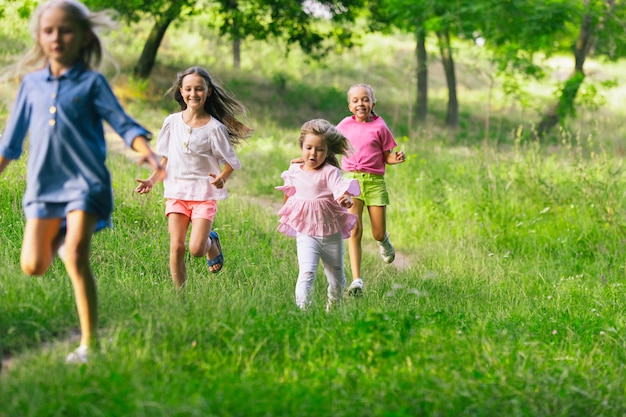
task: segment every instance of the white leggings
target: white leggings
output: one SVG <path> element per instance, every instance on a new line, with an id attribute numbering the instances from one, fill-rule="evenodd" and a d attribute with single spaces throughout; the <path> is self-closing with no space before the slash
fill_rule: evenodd
<path id="1" fill-rule="evenodd" d="M 307 308 L 311 303 L 311 298 L 320 258 L 323 263 L 324 270 L 328 283 L 327 295 L 329 304 L 339 304 L 346 281 L 344 271 L 344 247 L 341 232 L 325 237 L 315 237 L 302 234 L 298 234 L 296 239 L 297 243 L 297 251 L 299 267 L 299 273 L 295 290 L 296 303 L 299 308 Z"/>

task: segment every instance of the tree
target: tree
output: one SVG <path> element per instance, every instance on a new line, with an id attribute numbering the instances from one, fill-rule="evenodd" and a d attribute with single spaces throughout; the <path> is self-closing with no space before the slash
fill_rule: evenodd
<path id="1" fill-rule="evenodd" d="M 382 0 L 371 3 L 371 10 L 370 26 L 373 31 L 389 32 L 394 27 L 415 35 L 416 41 L 416 56 L 417 64 L 416 77 L 417 81 L 416 102 L 416 119 L 421 122 L 425 121 L 428 111 L 428 57 L 426 49 L 426 41 L 428 30 L 427 12 L 433 5 L 427 0 L 412 1 L 408 0 Z"/>
<path id="2" fill-rule="evenodd" d="M 228 37 L 233 43 L 233 60 L 235 67 L 239 61 L 240 43 L 247 39 L 265 40 L 271 38 L 282 38 L 289 44 L 297 44 L 308 54 L 316 58 L 324 56 L 333 45 L 352 46 L 352 36 L 351 25 L 365 4 L 365 0 L 281 0 L 216 0 L 213 4 L 213 11 L 218 17 L 215 21 L 221 35 Z"/>
<path id="3" fill-rule="evenodd" d="M 448 87 L 448 97 L 446 117 L 446 124 L 451 127 L 458 127 L 458 114 L 459 108 L 456 85 L 456 78 L 453 55 L 450 40 L 449 30 L 443 29 L 436 32 L 437 35 L 441 59 Z"/>
<path id="4" fill-rule="evenodd" d="M 158 50 L 165 34 L 170 24 L 176 20 L 190 15 L 196 12 L 196 0 L 153 0 L 149 1 L 139 0 L 85 0 L 85 4 L 94 10 L 103 9 L 112 9 L 119 13 L 122 18 L 128 22 L 136 22 L 148 16 L 154 19 L 154 23 L 146 41 L 141 54 L 133 70 L 133 75 L 138 78 L 148 78 L 155 63 Z"/>
<path id="5" fill-rule="evenodd" d="M 372 21 L 372 28 L 376 30 L 388 30 L 393 27 L 409 33 L 414 33 L 416 37 L 417 77 L 417 92 L 416 115 L 418 120 L 425 120 L 427 112 L 427 85 L 428 79 L 425 42 L 429 33 L 434 33 L 437 38 L 439 51 L 448 89 L 448 96 L 446 118 L 446 125 L 453 128 L 458 127 L 459 102 L 458 101 L 452 39 L 468 32 L 472 33 L 471 29 L 476 23 L 476 19 L 471 17 L 475 2 L 470 0 L 458 0 L 442 2 L 435 0 L 378 0 L 373 3 Z"/>
<path id="6" fill-rule="evenodd" d="M 584 65 L 585 61 L 594 48 L 599 39 L 602 43 L 598 52 L 611 56 L 617 56 L 616 51 L 624 52 L 624 41 L 613 33 L 623 33 L 624 27 L 620 27 L 618 32 L 604 30 L 612 24 L 622 20 L 615 17 L 615 0 L 610 0 L 599 2 L 591 0 L 583 0 L 583 13 L 580 19 L 580 25 L 578 35 L 573 47 L 574 57 L 574 67 L 573 72 L 563 85 L 557 103 L 550 107 L 538 125 L 537 134 L 543 136 L 556 125 L 563 122 L 566 117 L 575 115 L 575 99 L 585 79 Z"/>
<path id="7" fill-rule="evenodd" d="M 352 35 L 346 24 L 342 27 L 330 25 L 329 29 L 315 23 L 324 20 L 339 24 L 353 21 L 365 0 L 319 0 L 312 3 L 327 14 L 325 19 L 305 8 L 307 1 L 301 0 L 152 0 L 86 0 L 89 6 L 95 8 L 113 8 L 127 21 L 134 22 L 141 18 L 150 17 L 154 23 L 139 59 L 134 69 L 134 75 L 139 78 L 147 78 L 153 68 L 160 45 L 170 24 L 177 20 L 202 12 L 212 12 L 216 17 L 216 24 L 221 34 L 230 38 L 233 42 L 234 65 L 238 65 L 241 41 L 250 38 L 263 40 L 272 37 L 283 37 L 289 43 L 298 43 L 304 51 L 315 57 L 323 56 L 327 51 L 324 41 L 328 39 L 347 45 L 351 44 Z"/>
<path id="8" fill-rule="evenodd" d="M 416 48 L 417 68 L 416 72 L 417 80 L 417 89 L 416 116 L 418 121 L 425 121 L 427 116 L 428 100 L 428 69 L 427 62 L 426 39 L 426 31 L 422 28 L 416 30 Z"/>
<path id="9" fill-rule="evenodd" d="M 501 73 L 520 73 L 532 77 L 540 77 L 544 74 L 534 61 L 535 54 L 541 52 L 547 56 L 566 50 L 574 53 L 574 66 L 572 74 L 559 88 L 556 103 L 550 106 L 537 125 L 537 135 L 544 136 L 556 125 L 565 122 L 566 118 L 575 116 L 577 96 L 585 80 L 584 64 L 587 58 L 592 55 L 614 59 L 626 56 L 626 37 L 623 23 L 626 16 L 626 7 L 621 1 L 618 5 L 614 0 L 533 0 L 512 0 L 505 3 L 498 0 L 483 0 L 475 4 L 482 17 L 479 34 L 486 39 L 486 46 L 492 50 Z"/>
<path id="10" fill-rule="evenodd" d="M 172 22 L 179 18 L 184 5 L 179 2 L 174 2 L 167 7 L 163 14 L 155 16 L 155 21 L 142 50 L 141 54 L 133 70 L 133 75 L 138 78 L 148 78 L 156 61 L 158 50 L 167 30 Z"/>

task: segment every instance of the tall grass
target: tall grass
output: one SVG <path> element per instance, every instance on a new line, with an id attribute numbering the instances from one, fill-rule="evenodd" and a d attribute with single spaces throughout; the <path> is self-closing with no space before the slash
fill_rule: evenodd
<path id="1" fill-rule="evenodd" d="M 509 103 L 495 118 L 502 118 L 502 136 L 485 143 L 481 127 L 484 86 L 477 84 L 461 99 L 474 105 L 464 116 L 466 128 L 452 133 L 436 125 L 414 127 L 407 121 L 408 92 L 394 59 L 412 53 L 406 38 L 371 38 L 367 45 L 315 67 L 288 56 L 273 66 L 249 51 L 246 56 L 260 71 L 229 71 L 221 59 L 212 63 L 211 70 L 247 104 L 257 133 L 238 150 L 244 167 L 229 182 L 230 199 L 220 203 L 215 226 L 223 240 L 226 262 L 222 273 L 209 274 L 203 259 L 187 259 L 189 282 L 182 295 L 175 292 L 168 272 L 168 234 L 160 186 L 147 196 L 133 195 L 134 179 L 149 173 L 115 152 L 109 156 L 116 200 L 113 228 L 94 237 L 92 261 L 99 288 L 101 349 L 86 366 L 67 366 L 62 359 L 73 346 L 77 323 L 70 283 L 58 260 L 43 278 L 25 278 L 18 267 L 24 216 L 20 213 L 25 171 L 24 158 L 10 165 L 0 180 L 0 215 L 3 244 L 0 255 L 0 346 L 8 364 L 0 375 L 0 416 L 489 416 L 613 416 L 626 414 L 624 365 L 626 337 L 623 314 L 625 241 L 624 194 L 626 176 L 616 146 L 616 108 L 595 111 L 606 123 L 562 129 L 548 144 L 529 140 L 523 133 L 529 123 L 522 108 Z M 383 265 L 366 228 L 364 266 L 365 298 L 349 299 L 329 314 L 324 312 L 325 278 L 319 270 L 313 308 L 303 313 L 295 308 L 293 295 L 297 269 L 294 241 L 276 233 L 280 175 L 297 153 L 297 130 L 304 120 L 320 116 L 336 122 L 346 114 L 344 89 L 355 81 L 371 82 L 377 90 L 380 113 L 388 120 L 409 157 L 405 164 L 389 167 L 387 176 L 392 202 L 388 209 L 388 228 L 405 264 Z M 166 48 L 151 83 L 142 86 L 121 74 L 115 86 L 131 113 L 157 131 L 173 100 L 161 97 L 178 70 L 202 58 L 186 59 L 180 46 Z M 197 27 L 198 38 L 180 29 L 168 34 L 167 45 L 193 41 L 220 43 Z M 372 51 L 390 50 L 383 60 Z"/>

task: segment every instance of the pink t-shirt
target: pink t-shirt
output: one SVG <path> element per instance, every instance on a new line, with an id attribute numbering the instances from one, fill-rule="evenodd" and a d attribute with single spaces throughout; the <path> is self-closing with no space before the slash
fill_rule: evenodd
<path id="1" fill-rule="evenodd" d="M 347 192 L 354 196 L 360 194 L 360 188 L 357 180 L 344 179 L 339 169 L 327 163 L 319 169 L 314 171 L 306 171 L 302 169 L 302 164 L 292 164 L 289 169 L 281 174 L 285 185 L 275 187 L 289 197 L 278 213 L 280 223 L 278 230 L 288 236 L 295 236 L 299 233 L 319 237 L 329 236 L 341 232 L 344 239 L 350 236 L 350 230 L 354 228 L 357 219 L 356 215 L 350 213 L 335 200 Z"/>
<path id="2" fill-rule="evenodd" d="M 342 158 L 342 168 L 346 171 L 384 175 L 385 171 L 385 165 L 384 152 L 393 150 L 397 144 L 391 132 L 382 118 L 378 116 L 373 116 L 372 122 L 359 122 L 355 120 L 354 116 L 348 116 L 339 123 L 337 127 L 349 141 L 351 145 L 354 149 Z"/>

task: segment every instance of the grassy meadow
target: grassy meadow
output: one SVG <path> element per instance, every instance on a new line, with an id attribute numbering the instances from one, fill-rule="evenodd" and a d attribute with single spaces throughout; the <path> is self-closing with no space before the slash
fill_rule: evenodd
<path id="1" fill-rule="evenodd" d="M 98 280 L 101 348 L 87 365 L 67 366 L 63 357 L 76 346 L 78 326 L 70 281 L 58 259 L 44 277 L 25 277 L 18 266 L 24 220 L 21 210 L 26 157 L 12 163 L 0 178 L 0 342 L 4 360 L 0 380 L 0 417 L 35 416 L 382 416 L 626 416 L 626 326 L 623 303 L 626 293 L 626 177 L 623 160 L 625 86 L 614 87 L 580 110 L 579 119 L 540 143 L 528 133 L 551 98 L 554 81 L 569 68 L 565 58 L 548 60 L 549 77 L 540 84 L 528 83 L 525 97 L 502 96 L 500 79 L 489 92 L 490 69 L 479 51 L 459 44 L 457 60 L 462 127 L 452 132 L 443 127 L 446 87 L 434 50 L 430 70 L 430 113 L 428 123 L 419 126 L 410 118 L 415 94 L 413 41 L 403 36 L 365 35 L 359 48 L 334 54 L 322 63 L 310 62 L 296 50 L 286 56 L 284 44 L 245 44 L 241 69 L 231 69 L 229 43 L 219 39 L 197 19 L 168 31 L 152 79 L 141 83 L 128 76 L 148 29 L 140 25 L 115 31 L 105 39 L 120 68 L 105 68 L 128 112 L 157 133 L 164 116 L 177 109 L 172 99 L 163 96 L 178 71 L 195 64 L 202 65 L 249 107 L 248 120 L 256 134 L 238 150 L 243 166 L 228 184 L 230 198 L 220 203 L 215 226 L 221 236 L 226 260 L 223 272 L 209 274 L 203 259 L 188 259 L 188 284 L 182 295 L 174 291 L 168 269 L 168 236 L 161 185 L 147 196 L 133 195 L 134 179 L 150 173 L 119 152 L 109 153 L 116 203 L 113 229 L 95 235 L 91 260 Z M 324 310 L 326 282 L 320 268 L 313 307 L 304 313 L 294 306 L 294 288 L 298 270 L 294 241 L 275 232 L 282 195 L 274 190 L 291 158 L 298 156 L 297 135 L 301 123 L 320 116 L 336 123 L 347 114 L 344 91 L 355 82 L 371 83 L 377 92 L 377 108 L 409 156 L 406 163 L 388 168 L 386 176 L 391 196 L 387 226 L 400 257 L 393 265 L 382 264 L 366 228 L 364 265 L 365 297 L 346 300 L 328 315 Z M 6 26 L 0 32 L 1 62 L 6 65 L 27 42 L 25 33 Z M 625 65 L 590 62 L 589 86 L 618 77 Z M 0 86 L 2 128 L 16 88 L 6 83 Z"/>

